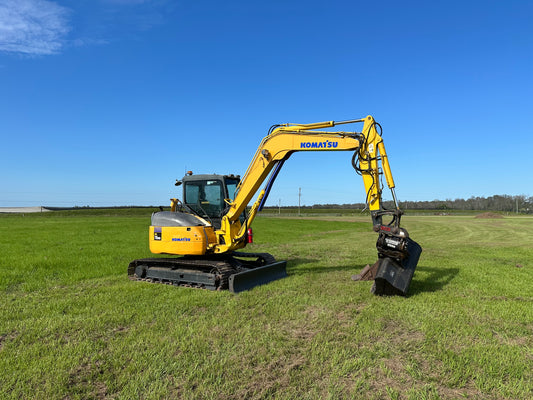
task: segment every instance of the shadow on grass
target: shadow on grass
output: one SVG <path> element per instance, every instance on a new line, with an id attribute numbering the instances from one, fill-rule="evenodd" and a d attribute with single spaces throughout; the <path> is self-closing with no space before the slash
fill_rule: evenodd
<path id="1" fill-rule="evenodd" d="M 351 274 L 349 275 L 359 273 L 365 266 L 360 264 L 352 265 L 324 266 L 316 265 L 319 259 L 307 258 L 292 258 L 287 260 L 287 269 L 289 274 L 300 275 L 312 273 L 315 274 L 330 273 L 334 271 L 346 271 Z M 300 266 L 303 264 L 307 264 L 307 266 Z"/>
<path id="2" fill-rule="evenodd" d="M 414 295 L 426 292 L 436 292 L 444 289 L 459 272 L 459 268 L 446 268 L 423 266 L 418 266 L 409 288 L 408 296 Z M 328 266 L 319 266 L 315 263 L 319 260 L 310 258 L 293 258 L 288 260 L 287 269 L 290 275 L 320 274 L 325 273 L 330 273 L 336 271 L 346 271 L 349 280 L 351 275 L 359 273 L 364 267 L 364 265 L 358 264 L 350 265 Z"/>
<path id="3" fill-rule="evenodd" d="M 459 268 L 445 268 L 422 266 L 418 266 L 410 286 L 409 294 L 412 295 L 428 292 L 434 292 L 442 290 L 459 272 Z M 423 273 L 422 277 L 420 273 Z"/>

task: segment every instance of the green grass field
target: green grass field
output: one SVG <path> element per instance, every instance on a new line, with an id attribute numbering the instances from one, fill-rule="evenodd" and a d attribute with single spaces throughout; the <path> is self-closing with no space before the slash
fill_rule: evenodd
<path id="1" fill-rule="evenodd" d="M 147 232 L 151 210 L 86 211 L 0 216 L 0 399 L 345 399 L 529 399 L 533 397 L 533 244 L 531 233 L 533 218 L 476 219 L 472 216 L 405 216 L 402 224 L 424 249 L 408 297 L 377 297 L 370 294 L 371 282 L 352 282 L 350 276 L 376 260 L 375 235 L 368 216 L 326 214 L 308 218 L 258 217 L 254 224 L 255 242 L 248 250 L 267 251 L 288 262 L 289 277 L 237 295 L 129 281 L 125 271 L 130 260 L 149 256 Z"/>

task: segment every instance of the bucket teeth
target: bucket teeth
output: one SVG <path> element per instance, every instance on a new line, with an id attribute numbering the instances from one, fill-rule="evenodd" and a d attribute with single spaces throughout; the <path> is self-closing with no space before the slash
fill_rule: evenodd
<path id="1" fill-rule="evenodd" d="M 379 266 L 379 261 L 378 261 L 371 266 L 368 264 L 362 269 L 360 273 L 356 275 L 352 275 L 351 279 L 355 281 L 369 281 L 374 280 Z"/>

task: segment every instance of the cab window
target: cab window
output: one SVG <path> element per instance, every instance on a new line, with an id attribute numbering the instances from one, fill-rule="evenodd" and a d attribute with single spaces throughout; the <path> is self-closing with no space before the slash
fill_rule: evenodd
<path id="1" fill-rule="evenodd" d="M 208 180 L 206 181 L 190 181 L 185 183 L 185 203 L 202 216 L 206 216 L 211 218 L 220 216 L 224 206 L 223 202 L 224 194 L 221 182 L 217 180 Z"/>
<path id="2" fill-rule="evenodd" d="M 237 186 L 240 180 L 228 178 L 226 180 L 226 185 L 229 199 L 234 200 L 235 198 L 235 194 Z"/>

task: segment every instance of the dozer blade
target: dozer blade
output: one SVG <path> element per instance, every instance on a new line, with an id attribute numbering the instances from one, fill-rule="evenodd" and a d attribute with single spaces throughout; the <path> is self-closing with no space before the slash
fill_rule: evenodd
<path id="1" fill-rule="evenodd" d="M 229 280 L 229 290 L 234 293 L 245 291 L 257 286 L 271 282 L 283 278 L 287 276 L 286 269 L 286 261 L 282 261 L 276 262 L 261 267 L 249 269 L 245 271 L 230 275 Z"/>
<path id="2" fill-rule="evenodd" d="M 406 238 L 406 256 L 402 259 L 396 259 L 389 257 L 378 258 L 377 265 L 376 275 L 374 279 L 374 284 L 372 288 L 372 293 L 379 295 L 401 295 L 405 296 L 407 293 L 422 250 L 421 246 L 410 238 Z"/>

